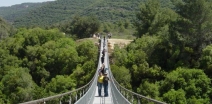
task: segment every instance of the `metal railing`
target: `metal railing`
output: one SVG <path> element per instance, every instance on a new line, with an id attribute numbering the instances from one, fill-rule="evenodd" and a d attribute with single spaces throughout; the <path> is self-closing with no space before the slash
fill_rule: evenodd
<path id="1" fill-rule="evenodd" d="M 44 104 L 48 103 L 48 102 L 52 104 L 55 103 L 59 100 L 60 104 L 63 102 L 67 102 L 66 99 L 67 101 L 67 97 L 68 99 L 68 103 L 70 104 L 74 103 L 86 93 L 92 84 L 95 78 L 94 76 L 93 79 L 87 84 L 75 90 L 71 91 L 61 94 L 59 94 L 57 95 L 44 98 L 42 98 L 40 99 L 27 102 L 21 103 L 19 104 Z"/>

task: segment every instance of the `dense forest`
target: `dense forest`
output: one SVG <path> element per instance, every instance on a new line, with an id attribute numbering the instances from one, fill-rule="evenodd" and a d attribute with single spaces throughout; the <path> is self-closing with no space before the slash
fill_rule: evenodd
<path id="1" fill-rule="evenodd" d="M 57 29 L 45 30 L 39 28 L 29 29 L 23 29 L 18 30 L 13 36 L 3 39 L 0 43 L 0 79 L 1 81 L 0 86 L 0 104 L 16 104 L 22 102 L 40 98 L 64 92 L 78 88 L 83 85 L 89 82 L 93 76 L 97 65 L 98 49 L 92 41 L 86 41 L 78 43 L 72 39 L 67 37 L 61 32 Z M 80 78 L 80 81 L 77 80 Z"/>
<path id="2" fill-rule="evenodd" d="M 211 44 L 212 40 L 212 0 L 135 0 L 131 1 L 127 0 L 59 0 L 47 3 L 36 9 L 32 10 L 22 17 L 16 18 L 12 25 L 0 17 L 0 104 L 14 104 L 61 93 L 78 88 L 90 81 L 96 71 L 98 54 L 98 47 L 91 41 L 76 41 L 80 39 L 88 38 L 92 34 L 99 32 L 102 34 L 112 32 L 114 37 L 118 34 L 129 34 L 136 37 L 133 42 L 123 48 L 116 46 L 110 58 L 111 62 L 111 69 L 116 80 L 125 87 L 137 93 L 171 104 L 210 104 L 212 100 L 211 68 L 212 58 L 212 48 Z M 63 6 L 66 4 L 70 6 Z"/>
<path id="3" fill-rule="evenodd" d="M 134 23 L 136 30 L 135 35 L 138 37 L 131 44 L 122 49 L 116 47 L 112 57 L 111 69 L 116 79 L 124 86 L 140 94 L 166 102 L 170 104 L 210 104 L 212 99 L 211 78 L 212 78 L 211 71 L 211 54 L 212 50 L 211 46 L 212 38 L 212 21 L 211 17 L 212 13 L 212 2 L 207 0 L 177 0 L 173 2 L 174 6 L 174 10 L 169 8 L 163 7 L 161 5 L 157 0 L 148 0 L 148 2 L 141 4 L 140 9 L 136 15 L 137 20 Z"/>

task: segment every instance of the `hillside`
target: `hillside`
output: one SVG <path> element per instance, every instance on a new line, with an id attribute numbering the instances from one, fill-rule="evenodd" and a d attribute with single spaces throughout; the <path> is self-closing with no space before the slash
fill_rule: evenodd
<path id="1" fill-rule="evenodd" d="M 1 10 L 3 8 L 0 8 L 0 12 L 4 18 L 13 22 L 16 27 L 27 26 L 47 26 L 62 22 L 63 21 L 68 21 L 72 19 L 73 17 L 77 15 L 82 16 L 87 16 L 92 15 L 98 17 L 99 20 L 105 22 L 113 22 L 120 21 L 126 19 L 133 20 L 135 17 L 135 13 L 138 9 L 141 2 L 145 2 L 147 0 L 56 0 L 58 1 L 49 2 L 44 5 L 40 5 L 40 7 L 36 8 L 30 8 L 25 11 L 25 9 L 20 11 L 21 12 L 17 13 L 5 14 L 6 8 L 5 10 Z M 171 5 L 170 0 L 161 0 L 163 6 L 169 6 Z M 2 11 L 5 11 L 3 15 Z"/>
<path id="2" fill-rule="evenodd" d="M 1 18 L 0 19 L 0 41 L 3 39 L 8 37 L 12 35 L 15 31 L 12 25 L 8 23 L 8 22 Z"/>
<path id="3" fill-rule="evenodd" d="M 46 4 L 48 2 L 45 2 L 41 3 L 24 3 L 11 6 L 5 7 L 0 7 L 0 16 L 6 19 L 7 21 L 12 22 L 17 18 L 26 14 L 32 10 L 33 10 L 42 6 Z"/>

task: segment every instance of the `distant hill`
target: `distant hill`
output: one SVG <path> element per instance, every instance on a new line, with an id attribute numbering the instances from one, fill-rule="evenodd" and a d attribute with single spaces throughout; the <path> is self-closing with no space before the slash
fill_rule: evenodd
<path id="1" fill-rule="evenodd" d="M 41 3 L 24 3 L 11 6 L 5 7 L 0 7 L 0 16 L 4 18 L 8 21 L 11 22 L 15 22 L 13 21 L 17 18 L 25 15 L 32 10 L 33 10 L 42 6 L 46 4 L 48 2 L 45 2 Z"/>
<path id="2" fill-rule="evenodd" d="M 41 27 L 44 26 L 49 26 L 64 21 L 71 20 L 74 16 L 78 15 L 79 16 L 88 16 L 93 15 L 97 17 L 100 21 L 107 22 L 113 22 L 120 21 L 126 19 L 131 20 L 136 17 L 135 16 L 135 12 L 138 11 L 138 10 L 140 3 L 147 1 L 145 0 L 56 0 L 58 1 L 46 2 L 48 3 L 34 4 L 29 5 L 26 8 L 26 4 L 18 5 L 16 6 L 20 6 L 20 10 L 15 10 L 11 8 L 18 8 L 11 6 L 13 7 L 3 8 L 5 9 L 0 8 L 0 15 L 1 15 L 6 19 L 11 22 L 17 27 L 28 26 L 26 27 L 37 26 Z M 161 0 L 162 4 L 165 6 L 170 6 L 171 4 L 170 0 Z M 7 15 L 6 11 L 13 11 L 8 14 Z"/>

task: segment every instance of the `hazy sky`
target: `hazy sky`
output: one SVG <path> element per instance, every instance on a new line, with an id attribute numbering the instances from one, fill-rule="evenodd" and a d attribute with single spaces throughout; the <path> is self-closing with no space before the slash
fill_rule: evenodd
<path id="1" fill-rule="evenodd" d="M 0 7 L 3 6 L 12 6 L 12 5 L 24 3 L 29 2 L 38 2 L 51 1 L 56 1 L 54 0 L 0 0 Z"/>

